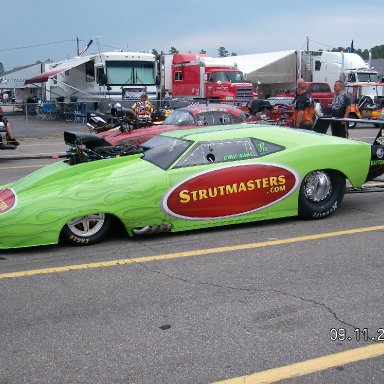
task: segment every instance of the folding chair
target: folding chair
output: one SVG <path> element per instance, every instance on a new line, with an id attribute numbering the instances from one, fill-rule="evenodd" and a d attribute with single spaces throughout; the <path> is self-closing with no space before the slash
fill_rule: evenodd
<path id="1" fill-rule="evenodd" d="M 87 118 L 87 105 L 84 103 L 79 103 L 77 106 L 76 110 L 74 112 L 74 122 L 86 122 Z"/>
<path id="2" fill-rule="evenodd" d="M 46 103 L 42 105 L 40 109 L 41 115 L 42 120 L 54 120 L 55 118 L 54 111 L 55 113 L 55 104 L 51 103 Z"/>

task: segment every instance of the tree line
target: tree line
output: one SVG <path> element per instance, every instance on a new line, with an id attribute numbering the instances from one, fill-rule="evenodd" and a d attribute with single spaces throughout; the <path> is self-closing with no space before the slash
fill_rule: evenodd
<path id="1" fill-rule="evenodd" d="M 224 57 L 233 56 L 237 56 L 237 53 L 235 52 L 228 53 L 230 52 L 224 47 L 219 47 L 217 50 L 218 53 L 218 57 Z M 180 52 L 174 47 L 171 47 L 169 51 L 166 53 L 171 54 L 176 54 Z M 158 55 L 159 53 L 156 49 L 152 49 L 151 53 L 155 55 Z M 202 49 L 197 53 L 200 54 L 206 54 L 207 52 L 206 50 Z M 161 51 L 160 54 L 165 54 L 165 52 Z M 190 50 L 188 53 L 192 53 Z"/>
<path id="2" fill-rule="evenodd" d="M 373 59 L 384 59 L 384 44 L 379 46 L 375 46 L 370 49 L 363 49 L 359 48 L 357 49 L 353 49 L 353 52 L 361 56 L 365 60 L 369 60 L 369 53 L 370 51 Z M 236 52 L 230 52 L 224 47 L 217 48 L 218 57 L 238 56 Z M 350 47 L 344 48 L 346 47 L 337 47 L 326 51 L 335 52 L 350 52 Z M 171 47 L 167 53 L 170 54 L 175 54 L 180 52 L 174 47 Z M 152 49 L 152 54 L 157 55 L 160 53 L 156 49 Z M 202 48 L 198 53 L 201 54 L 205 54 L 208 52 Z M 160 54 L 165 54 L 165 52 L 161 51 Z M 188 53 L 192 53 L 190 50 Z"/>
<path id="3" fill-rule="evenodd" d="M 372 48 L 368 50 L 369 49 L 363 49 L 357 48 L 359 49 L 353 49 L 353 52 L 361 56 L 364 60 L 368 60 L 369 58 L 369 52 L 371 52 L 372 59 L 384 59 L 384 45 L 379 45 L 381 46 L 375 46 Z M 351 48 L 337 47 L 339 48 L 334 48 L 329 51 L 334 52 L 349 52 Z"/>

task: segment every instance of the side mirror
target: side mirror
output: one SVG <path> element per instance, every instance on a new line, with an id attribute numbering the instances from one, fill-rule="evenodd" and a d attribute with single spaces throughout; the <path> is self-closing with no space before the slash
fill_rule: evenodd
<path id="1" fill-rule="evenodd" d="M 107 85 L 108 83 L 108 77 L 106 73 L 103 73 L 101 77 L 101 84 L 103 85 Z"/>

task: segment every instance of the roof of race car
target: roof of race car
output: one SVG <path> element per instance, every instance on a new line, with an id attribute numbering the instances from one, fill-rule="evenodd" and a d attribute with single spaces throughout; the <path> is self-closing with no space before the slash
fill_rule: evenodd
<path id="1" fill-rule="evenodd" d="M 242 124 L 236 124 L 224 126 L 211 126 L 204 128 L 194 128 L 187 131 L 183 130 L 176 130 L 163 133 L 160 135 L 194 141 L 202 141 L 226 139 L 231 139 L 249 137 L 255 137 L 266 141 L 270 140 L 279 143 L 284 141 L 288 141 L 297 144 L 306 146 L 312 145 L 317 143 L 322 144 L 354 144 L 359 143 L 365 145 L 369 144 L 352 140 L 337 137 L 306 130 L 283 127 L 267 125 L 240 123 Z"/>
<path id="2" fill-rule="evenodd" d="M 238 108 L 232 105 L 226 104 L 220 104 L 217 103 L 213 104 L 198 104 L 190 105 L 181 109 L 187 110 L 193 114 L 196 114 L 206 112 L 226 112 L 231 111 L 229 112 L 233 113 L 238 116 L 244 113 Z"/>

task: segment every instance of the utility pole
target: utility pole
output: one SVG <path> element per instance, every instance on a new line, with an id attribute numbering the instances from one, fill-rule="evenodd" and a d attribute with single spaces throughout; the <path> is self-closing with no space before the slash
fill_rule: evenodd
<path id="1" fill-rule="evenodd" d="M 307 35 L 306 42 L 306 50 L 309 51 L 309 38 Z"/>
<path id="2" fill-rule="evenodd" d="M 77 46 L 77 55 L 78 57 L 80 52 L 79 47 L 79 39 L 77 36 L 76 40 Z"/>

